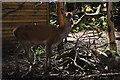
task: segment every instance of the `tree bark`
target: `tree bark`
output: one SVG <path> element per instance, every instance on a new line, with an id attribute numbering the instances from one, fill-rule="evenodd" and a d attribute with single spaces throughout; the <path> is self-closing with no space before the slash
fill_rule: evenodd
<path id="1" fill-rule="evenodd" d="M 64 27 L 64 23 L 65 25 L 64 21 L 64 17 L 62 13 L 61 12 L 61 8 L 64 8 L 63 3 L 64 2 L 58 2 L 57 5 L 57 14 L 58 18 L 57 16 L 58 24 L 61 26 L 59 27 Z"/>
<path id="2" fill-rule="evenodd" d="M 108 2 L 107 6 L 108 4 L 107 8 L 108 6 L 107 12 L 108 26 L 108 33 L 110 45 L 109 44 L 110 50 L 118 51 L 117 50 L 116 44 L 115 40 L 116 40 L 115 36 L 115 32 L 114 23 L 113 15 L 113 11 L 112 8 L 113 10 L 112 2 Z"/>
<path id="3" fill-rule="evenodd" d="M 57 5 L 57 19 L 59 26 L 60 27 L 64 27 L 65 23 L 63 14 L 61 12 L 61 8 L 64 8 L 63 3 L 64 2 L 58 2 Z M 63 42 L 61 42 L 58 46 L 58 52 L 61 53 L 60 50 L 64 49 L 63 48 Z"/>

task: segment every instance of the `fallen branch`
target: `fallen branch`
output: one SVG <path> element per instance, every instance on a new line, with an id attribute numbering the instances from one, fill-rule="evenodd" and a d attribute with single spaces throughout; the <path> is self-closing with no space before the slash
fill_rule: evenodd
<path id="1" fill-rule="evenodd" d="M 95 66 L 97 65 L 83 58 L 81 58 L 78 56 L 80 60 L 84 61 L 85 62 L 91 66 Z"/>
<path id="2" fill-rule="evenodd" d="M 95 77 L 101 77 L 112 76 L 116 76 L 120 75 L 120 73 L 105 73 L 101 74 L 96 74 L 88 75 L 82 78 L 83 79 L 87 79 Z"/>
<path id="3" fill-rule="evenodd" d="M 79 68 L 80 70 L 84 70 L 84 68 L 83 68 L 76 63 L 76 60 L 73 59 L 69 57 L 66 57 L 65 60 L 68 60 L 73 62 L 75 66 Z M 62 65 L 63 65 L 63 64 L 62 63 Z"/>

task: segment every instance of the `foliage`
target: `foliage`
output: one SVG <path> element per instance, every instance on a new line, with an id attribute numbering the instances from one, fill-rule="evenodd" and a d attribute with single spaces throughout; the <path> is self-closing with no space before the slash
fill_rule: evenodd
<path id="1" fill-rule="evenodd" d="M 119 57 L 119 55 L 118 55 L 116 50 L 115 49 L 109 50 L 106 49 L 108 48 L 110 43 L 106 43 L 98 49 L 100 50 L 100 51 L 104 53 L 104 52 L 110 57 Z"/>
<path id="2" fill-rule="evenodd" d="M 45 48 L 41 47 L 39 49 L 39 47 L 35 49 L 32 49 L 32 52 L 33 50 L 35 54 L 38 55 L 45 53 Z M 22 50 L 21 53 L 25 54 L 25 50 Z"/>
<path id="3" fill-rule="evenodd" d="M 105 53 L 111 57 L 119 57 L 119 54 L 118 56 L 117 51 L 113 50 L 107 50 Z"/>
<path id="4" fill-rule="evenodd" d="M 41 55 L 39 54 L 45 53 L 45 49 L 43 48 L 39 49 L 35 49 L 35 54 L 37 55 Z"/>
<path id="5" fill-rule="evenodd" d="M 19 53 L 25 54 L 25 50 L 23 50 Z"/>
<path id="6" fill-rule="evenodd" d="M 101 46 L 99 50 L 102 52 L 105 52 L 109 44 L 107 41 L 105 44 Z"/>
<path id="7" fill-rule="evenodd" d="M 113 8 L 117 10 L 120 8 L 120 2 L 113 2 Z"/>
<path id="8" fill-rule="evenodd" d="M 117 51 L 114 50 L 110 50 L 110 51 L 115 58 L 117 54 Z"/>
<path id="9" fill-rule="evenodd" d="M 106 15 L 104 16 L 103 17 L 104 13 L 100 13 L 103 15 L 99 15 L 97 16 L 101 16 L 96 18 L 92 17 L 94 18 L 90 18 L 86 21 L 89 22 L 89 23 L 84 22 L 80 24 L 78 25 L 80 26 L 75 27 L 77 28 L 71 31 L 74 32 L 78 32 L 84 30 L 96 30 L 101 37 L 102 33 L 102 30 L 108 30 L 108 26 L 106 20 Z M 76 5 L 78 8 L 82 8 L 80 9 L 82 12 L 93 13 L 96 11 L 93 7 L 97 6 L 96 7 L 101 3 L 96 2 L 98 3 L 79 3 L 79 7 L 78 5 Z M 51 14 L 50 17 L 50 24 L 57 24 L 57 16 L 55 14 Z M 54 10 L 55 9 L 56 9 L 55 6 L 55 3 L 52 3 L 49 5 L 54 6 Z M 72 5 L 74 5 L 74 4 L 70 2 L 69 4 L 69 2 L 68 1 L 67 6 L 70 6 L 70 4 Z M 80 17 L 79 18 L 74 20 L 73 23 L 75 23 Z M 53 8 L 53 7 L 50 7 L 50 12 Z M 55 11 L 57 11 L 55 10 L 51 12 L 56 13 Z M 66 8 L 69 10 L 69 7 Z M 77 2 L 76 4 L 78 4 Z"/>
<path id="10" fill-rule="evenodd" d="M 98 19 L 94 18 L 91 18 L 89 22 L 89 23 L 86 24 L 85 22 L 81 23 L 78 27 L 75 28 L 77 29 L 73 29 L 72 32 L 78 32 L 84 30 L 96 30 L 99 35 L 101 36 L 103 34 L 102 31 L 103 30 L 108 30 L 108 26 L 106 21 L 106 17 L 104 16 L 99 17 Z"/>
<path id="11" fill-rule="evenodd" d="M 57 20 L 50 20 L 50 24 L 56 24 Z"/>
<path id="12" fill-rule="evenodd" d="M 81 23 L 78 27 L 75 28 L 77 29 L 73 29 L 72 32 L 78 32 L 84 30 L 88 28 L 88 25 L 87 27 L 85 23 Z"/>

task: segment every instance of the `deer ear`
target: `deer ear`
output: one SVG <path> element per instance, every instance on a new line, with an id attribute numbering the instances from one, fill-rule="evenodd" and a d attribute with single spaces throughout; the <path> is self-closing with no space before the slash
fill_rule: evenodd
<path id="1" fill-rule="evenodd" d="M 76 14 L 78 10 L 78 8 L 77 8 L 73 11 L 71 12 L 74 14 Z"/>
<path id="2" fill-rule="evenodd" d="M 65 14 L 65 12 L 63 8 L 61 8 L 61 13 L 64 14 Z"/>

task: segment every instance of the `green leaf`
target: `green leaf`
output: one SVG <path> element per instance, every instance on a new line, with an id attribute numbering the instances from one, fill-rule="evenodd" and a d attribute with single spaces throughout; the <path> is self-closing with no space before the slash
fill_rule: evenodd
<path id="1" fill-rule="evenodd" d="M 117 53 L 118 52 L 114 50 L 110 50 L 113 56 L 115 56 Z"/>
<path id="2" fill-rule="evenodd" d="M 77 30 L 79 30 L 79 27 L 76 27 Z"/>
<path id="3" fill-rule="evenodd" d="M 103 22 L 102 25 L 104 25 L 104 26 L 108 24 L 105 22 Z"/>
<path id="4" fill-rule="evenodd" d="M 44 53 L 45 53 L 45 49 L 43 48 L 39 50 L 37 49 L 35 50 L 35 54 L 38 55 Z"/>
<path id="5" fill-rule="evenodd" d="M 81 27 L 86 26 L 85 23 L 81 23 L 80 25 Z"/>
<path id="6" fill-rule="evenodd" d="M 100 34 L 97 34 L 102 37 L 103 32 L 102 31 L 98 33 Z"/>

